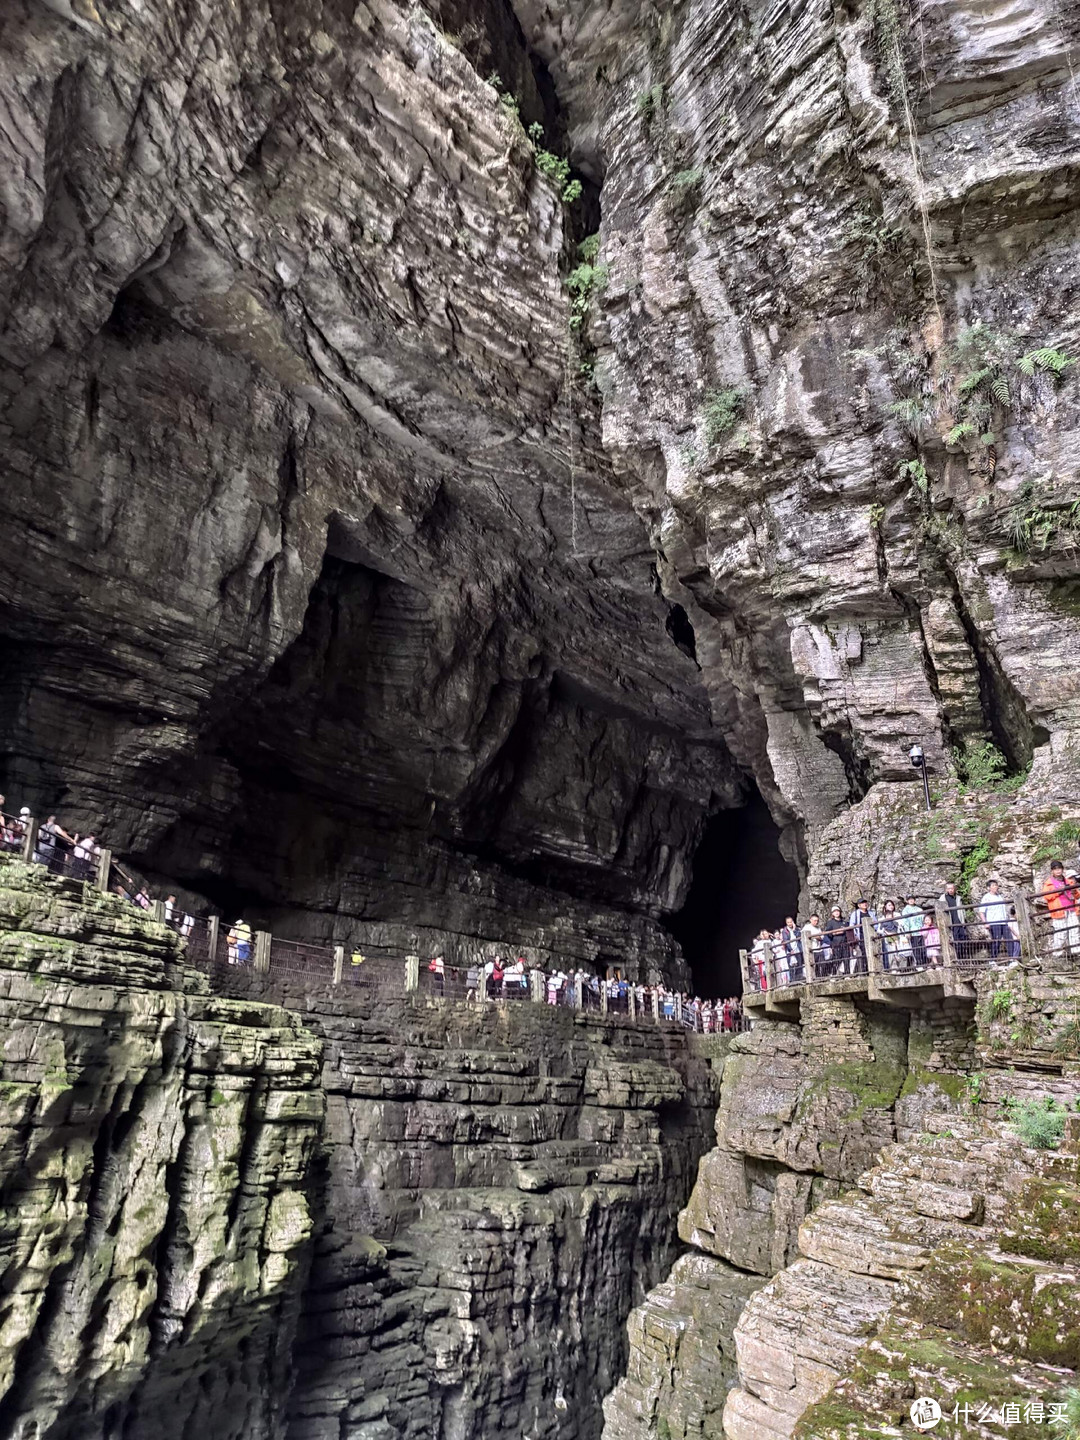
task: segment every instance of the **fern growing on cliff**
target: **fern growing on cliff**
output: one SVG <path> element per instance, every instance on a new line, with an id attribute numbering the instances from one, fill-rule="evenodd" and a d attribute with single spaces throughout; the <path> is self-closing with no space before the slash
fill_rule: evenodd
<path id="1" fill-rule="evenodd" d="M 1036 551 L 1044 552 L 1059 538 L 1069 545 L 1074 545 L 1080 538 L 1080 500 L 1058 500 L 1047 482 L 1036 483 L 1026 482 L 1005 515 L 1009 543 L 1016 554 L 1023 557 Z"/>
<path id="2" fill-rule="evenodd" d="M 610 274 L 610 267 L 598 260 L 599 248 L 599 235 L 591 235 L 581 242 L 578 248 L 579 264 L 567 275 L 565 283 L 571 297 L 570 329 L 577 332 L 584 326 L 593 298 L 603 292 Z"/>

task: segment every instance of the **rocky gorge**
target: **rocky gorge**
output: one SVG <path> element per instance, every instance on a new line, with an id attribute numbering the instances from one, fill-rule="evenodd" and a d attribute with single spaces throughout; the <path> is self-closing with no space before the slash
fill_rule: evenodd
<path id="1" fill-rule="evenodd" d="M 20 803 L 100 835 L 154 889 L 398 969 L 408 952 L 466 964 L 498 953 L 731 994 L 737 946 L 788 911 L 1000 877 L 1019 894 L 1080 842 L 1080 319 L 1080 12 L 1063 0 L 168 0 L 6 0 L 0 37 L 0 786 Z M 915 1374 L 937 1395 L 1058 1397 L 1074 1379 L 1076 1122 L 1046 1152 L 1021 1143 L 1016 1107 L 1077 1098 L 1076 962 L 1047 948 L 980 978 L 978 1000 L 818 997 L 712 1049 L 662 1026 L 447 1003 L 197 972 L 173 936 L 122 905 L 9 866 L 0 871 L 3 1124 L 0 1434 L 31 1440 L 467 1438 L 904 1435 Z M 907 756 L 916 743 L 929 761 L 931 812 Z"/>

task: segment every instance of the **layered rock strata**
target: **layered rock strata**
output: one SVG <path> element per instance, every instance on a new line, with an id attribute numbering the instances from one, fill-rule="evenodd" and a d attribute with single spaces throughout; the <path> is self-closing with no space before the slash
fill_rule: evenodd
<path id="1" fill-rule="evenodd" d="M 0 590 L 6 792 L 100 832 L 135 865 L 206 895 L 245 894 L 279 930 L 289 911 L 301 933 L 396 949 L 489 945 L 676 973 L 676 948 L 656 918 L 682 903 L 692 851 L 708 813 L 739 801 L 745 785 L 711 719 L 697 664 L 670 637 L 647 535 L 600 448 L 594 408 L 568 399 L 568 302 L 559 277 L 565 213 L 518 120 L 486 78 L 495 67 L 522 98 L 525 119 L 559 127 L 552 94 L 510 14 L 496 5 L 462 20 L 475 62 L 417 6 L 241 3 L 56 5 L 14 0 L 0 19 L 4 234 L 0 251 L 0 512 L 7 541 Z"/>
<path id="2" fill-rule="evenodd" d="M 1076 1379 L 1080 1346 L 1073 1305 L 1080 1276 L 1072 1230 L 1080 1192 L 1075 1111 L 1080 1098 L 1080 1050 L 1076 1034 L 1077 976 L 1061 956 L 992 966 L 977 978 L 978 1002 L 947 1000 L 910 1013 L 837 997 L 806 1001 L 799 1024 L 765 1020 L 735 1042 L 724 1064 L 716 1148 L 705 1157 L 679 1232 L 692 1248 L 631 1319 L 628 1375 L 605 1404 L 606 1440 L 722 1435 L 731 1440 L 846 1440 L 896 1432 L 919 1394 L 935 1398 L 946 1412 L 966 1405 L 974 1434 L 1034 1434 Z M 1027 1149 L 1021 1107 L 1067 1111 L 1063 1149 Z M 1019 1405 L 1018 1428 L 1002 1427 L 1005 1404 Z"/>
<path id="3" fill-rule="evenodd" d="M 10 862 L 0 864 L 0 994 L 4 1099 L 0 1428 L 17 1440 L 171 1440 L 197 1433 L 211 1440 L 408 1440 L 433 1433 L 594 1437 L 600 1430 L 599 1401 L 622 1373 L 627 1313 L 669 1269 L 677 1244 L 673 1223 L 706 1143 L 716 1097 L 711 1060 L 682 1030 L 599 1020 L 556 1008 L 430 1005 L 379 988 L 319 992 L 248 972 L 233 972 L 210 994 L 207 978 L 186 966 L 176 937 L 120 901 Z"/>
<path id="4" fill-rule="evenodd" d="M 589 1019 L 546 1007 L 414 1009 L 400 1005 L 364 1016 L 316 1000 L 305 1018 L 325 1042 L 323 1084 L 328 1099 L 323 1220 L 301 1318 L 289 1440 L 450 1436 L 592 1437 L 601 1429 L 600 1402 L 625 1366 L 625 1317 L 669 1268 L 678 1244 L 673 1222 L 707 1142 L 716 1097 L 709 1062 L 688 1053 L 684 1035 Z"/>
<path id="5" fill-rule="evenodd" d="M 325 1105 L 319 1086 L 319 1044 L 294 1016 L 274 1006 L 231 1001 L 208 993 L 205 980 L 183 967 L 177 939 L 121 903 L 4 863 L 0 868 L 0 985 L 2 1113 L 0 1243 L 0 1431 L 14 1440 L 78 1440 L 122 1434 L 175 1440 L 197 1433 L 219 1440 L 279 1436 L 290 1375 L 289 1356 L 312 1231 L 308 1184 Z"/>
<path id="6" fill-rule="evenodd" d="M 635 500 L 662 555 L 661 582 L 691 617 L 714 715 L 739 760 L 752 766 L 776 813 L 804 819 L 810 842 L 838 806 L 883 779 L 905 779 L 906 749 L 917 738 L 940 773 L 952 748 L 992 738 L 1018 770 L 1032 761 L 1036 794 L 1076 769 L 1077 690 L 1069 672 L 1078 641 L 1072 476 L 1077 456 L 1080 105 L 1076 83 L 1078 16 L 1053 0 L 1031 0 L 1001 13 L 965 0 L 825 6 L 688 2 L 665 14 L 594 0 L 560 6 L 517 0 L 514 8 L 565 97 L 575 155 L 604 182 L 599 256 L 606 275 L 591 308 L 605 446 L 635 485 Z M 1062 384 L 1023 355 L 1057 350 L 1065 366 Z"/>

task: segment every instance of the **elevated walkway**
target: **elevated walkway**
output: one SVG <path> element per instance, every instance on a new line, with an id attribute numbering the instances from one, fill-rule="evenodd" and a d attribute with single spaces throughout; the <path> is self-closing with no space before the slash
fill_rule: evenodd
<path id="1" fill-rule="evenodd" d="M 869 1000 L 906 1009 L 924 1009 L 951 997 L 976 1001 L 975 977 L 984 969 L 1013 960 L 1034 960 L 1042 951 L 1066 954 L 1080 960 L 1080 925 L 1065 934 L 1055 930 L 1042 897 L 1019 895 L 1013 902 L 1017 928 L 1002 939 L 1000 928 L 983 925 L 972 906 L 960 921 L 941 904 L 925 909 L 935 924 L 931 943 L 925 931 L 885 935 L 880 925 L 864 917 L 860 927 L 809 939 L 804 930 L 801 941 L 777 956 L 771 943 L 753 951 L 740 951 L 744 1012 L 751 1017 L 800 1018 L 802 1001 L 810 996 L 865 994 Z"/>

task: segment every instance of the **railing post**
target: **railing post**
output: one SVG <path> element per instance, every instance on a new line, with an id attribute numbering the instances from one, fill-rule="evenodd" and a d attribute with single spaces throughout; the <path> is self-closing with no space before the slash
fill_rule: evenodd
<path id="1" fill-rule="evenodd" d="M 631 982 L 627 982 L 628 1017 L 633 1020 L 636 1019 L 636 986 Z"/>
<path id="2" fill-rule="evenodd" d="M 207 916 L 208 963 L 212 965 L 216 963 L 219 940 L 220 917 L 214 914 Z"/>
<path id="3" fill-rule="evenodd" d="M 867 961 L 867 975 L 881 975 L 884 971 L 882 954 L 879 947 L 884 943 L 883 938 L 875 933 L 872 923 L 868 916 L 864 916 L 861 921 L 862 939 L 863 946 Z"/>
<path id="4" fill-rule="evenodd" d="M 654 984 L 651 989 L 651 1002 L 653 1018 L 658 1025 L 660 1021 L 660 1008 L 659 987 Z"/>
<path id="5" fill-rule="evenodd" d="M 419 987 L 420 959 L 419 955 L 406 955 L 405 960 L 406 973 L 405 984 L 405 993 L 418 991 Z M 484 976 L 481 968 L 480 973 L 480 985 L 484 984 Z"/>
<path id="6" fill-rule="evenodd" d="M 154 921 L 161 923 L 165 923 L 165 904 L 163 900 L 158 899 L 153 901 L 151 907 L 151 916 Z"/>
<path id="7" fill-rule="evenodd" d="M 601 980 L 600 993 L 601 1004 L 600 1005 L 601 1013 L 606 1014 L 608 1010 L 608 981 L 606 976 Z"/>
<path id="8" fill-rule="evenodd" d="M 530 998 L 535 1003 L 543 1004 L 545 1000 L 545 989 L 546 981 L 544 973 L 538 970 L 532 970 L 529 977 L 530 981 Z M 483 980 L 481 968 L 481 984 Z"/>
<path id="9" fill-rule="evenodd" d="M 270 970 L 272 936 L 271 932 L 256 931 L 254 937 L 254 970 L 264 973 Z"/>
<path id="10" fill-rule="evenodd" d="M 935 909 L 935 916 L 940 938 L 942 967 L 955 970 L 956 956 L 954 938 L 951 921 L 952 911 L 945 907 L 938 905 Z"/>
<path id="11" fill-rule="evenodd" d="M 801 928 L 800 941 L 803 955 L 804 975 L 804 983 L 812 983 L 816 978 L 814 966 L 813 949 L 810 936 L 807 934 L 805 925 Z"/>
<path id="12" fill-rule="evenodd" d="M 766 980 L 765 988 L 767 992 L 773 992 L 776 988 L 775 959 L 771 941 L 764 945 L 764 969 Z"/>
<path id="13" fill-rule="evenodd" d="M 677 1023 L 681 1024 L 682 1020 L 682 998 L 681 993 L 676 993 L 675 998 L 675 1019 Z"/>
<path id="14" fill-rule="evenodd" d="M 1035 957 L 1037 950 L 1035 933 L 1028 898 L 1025 894 L 1018 894 L 1013 902 L 1015 907 L 1021 947 L 1021 954 L 1030 959 Z"/>
<path id="15" fill-rule="evenodd" d="M 333 947 L 334 960 L 333 981 L 333 985 L 340 985 L 343 980 L 344 958 L 344 945 L 338 944 Z"/>
<path id="16" fill-rule="evenodd" d="M 580 974 L 575 974 L 573 985 L 573 1004 L 574 1008 L 580 1010 L 583 1008 L 582 981 Z"/>
<path id="17" fill-rule="evenodd" d="M 96 865 L 95 882 L 96 890 L 107 894 L 109 886 L 109 879 L 112 862 L 112 853 L 110 849 L 101 848 L 98 853 Z"/>
<path id="18" fill-rule="evenodd" d="M 754 987 L 751 981 L 750 959 L 748 953 L 744 948 L 739 950 L 741 972 L 742 976 L 742 990 L 744 996 L 750 993 L 756 993 L 756 987 Z"/>
<path id="19" fill-rule="evenodd" d="M 32 864 L 36 847 L 39 830 L 39 822 L 31 816 L 25 823 L 21 857 L 27 864 Z"/>

